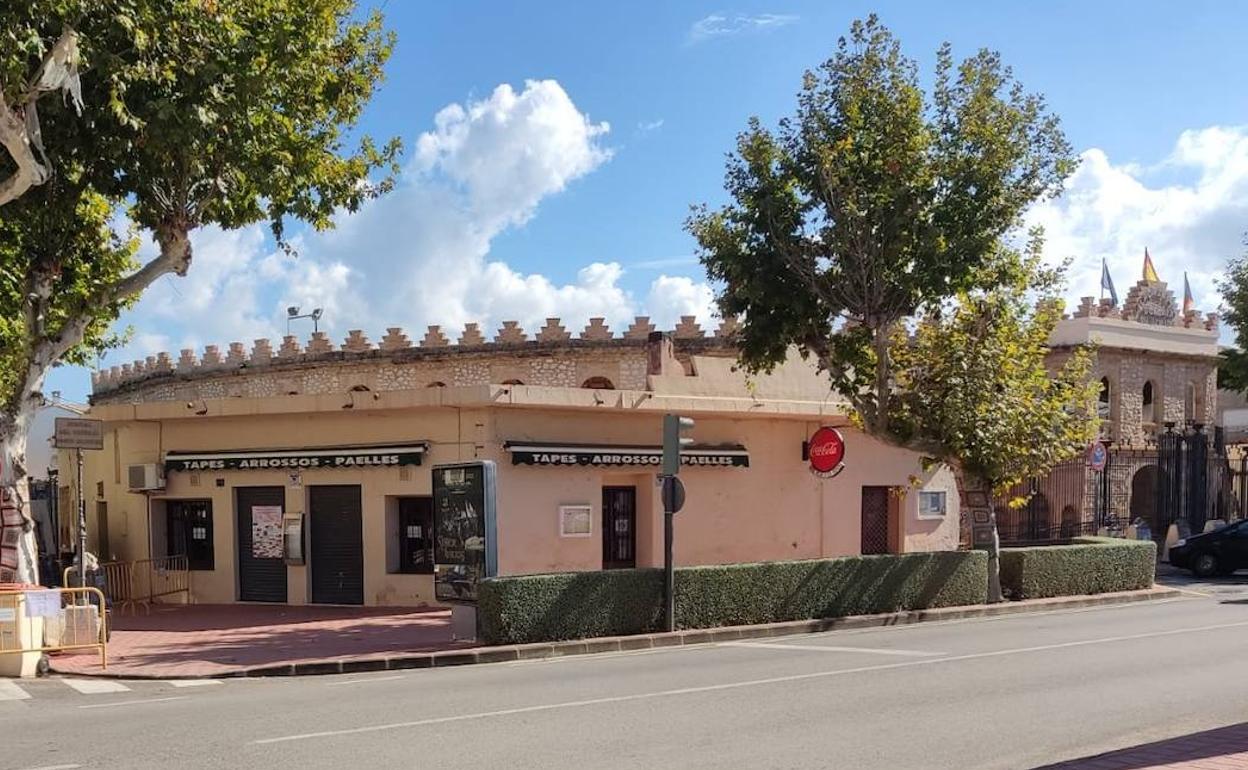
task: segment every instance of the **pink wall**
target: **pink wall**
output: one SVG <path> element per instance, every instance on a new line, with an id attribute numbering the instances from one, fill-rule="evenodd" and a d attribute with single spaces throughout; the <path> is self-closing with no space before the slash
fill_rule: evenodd
<path id="1" fill-rule="evenodd" d="M 957 492 L 947 468 L 923 475 L 917 455 L 887 446 L 846 428 L 846 468 L 837 478 L 825 479 L 812 475 L 801 458 L 801 443 L 818 425 L 801 421 L 698 417 L 693 435 L 699 443 L 742 443 L 750 452 L 750 468 L 682 468 L 688 501 L 675 520 L 676 561 L 684 565 L 813 558 L 858 554 L 861 542 L 861 486 L 905 486 L 914 483 L 902 501 L 904 550 L 937 550 L 957 547 Z M 638 490 L 638 566 L 661 566 L 663 539 L 662 508 L 652 469 L 639 473 L 620 468 L 514 466 L 501 445 L 506 441 L 561 441 L 594 444 L 659 444 L 659 422 L 654 415 L 621 416 L 569 413 L 552 420 L 550 413 L 500 409 L 495 415 L 490 453 L 499 463 L 499 506 L 500 570 L 504 575 L 602 568 L 601 509 L 603 486 L 632 485 Z M 589 538 L 559 537 L 557 508 L 564 504 L 591 504 L 596 534 Z M 942 520 L 918 519 L 918 489 L 947 489 L 948 512 Z"/>

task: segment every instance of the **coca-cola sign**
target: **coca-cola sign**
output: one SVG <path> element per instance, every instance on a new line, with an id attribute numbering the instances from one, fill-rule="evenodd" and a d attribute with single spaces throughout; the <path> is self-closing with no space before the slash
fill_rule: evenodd
<path id="1" fill-rule="evenodd" d="M 845 443 L 841 434 L 837 429 L 825 426 L 818 429 L 808 441 L 808 455 L 811 472 L 823 477 L 831 477 L 840 473 L 844 466 L 845 450 Z"/>

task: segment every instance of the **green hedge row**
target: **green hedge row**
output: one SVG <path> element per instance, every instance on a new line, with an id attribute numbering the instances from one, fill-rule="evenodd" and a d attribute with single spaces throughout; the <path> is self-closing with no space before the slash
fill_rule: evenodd
<path id="1" fill-rule="evenodd" d="M 1001 549 L 1000 573 L 1003 591 L 1008 598 L 1016 600 L 1072 595 L 1092 594 L 1148 588 L 1154 584 L 1157 545 L 1151 541 L 1140 541 L 1115 538 L 1083 537 L 1074 539 L 1070 545 L 1043 546 Z"/>
<path id="2" fill-rule="evenodd" d="M 987 557 L 982 551 L 848 557 L 835 559 L 679 568 L 675 573 L 678 628 L 703 628 L 877 613 L 983 603 L 987 589 Z M 482 639 L 489 644 L 521 643 L 644 633 L 661 629 L 663 572 L 654 568 L 493 578 L 482 582 L 479 594 L 479 620 Z"/>

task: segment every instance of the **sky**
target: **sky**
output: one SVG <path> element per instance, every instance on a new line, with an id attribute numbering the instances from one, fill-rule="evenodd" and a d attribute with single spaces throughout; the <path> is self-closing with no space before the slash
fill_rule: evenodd
<path id="1" fill-rule="evenodd" d="M 793 110 L 803 72 L 828 58 L 852 21 L 876 11 L 929 79 L 938 46 L 948 40 L 960 58 L 985 47 L 999 51 L 1027 89 L 1044 94 L 1083 161 L 1061 197 L 1030 209 L 1026 223 L 1045 226 L 1049 260 L 1072 259 L 1070 297 L 1098 294 L 1102 258 L 1108 261 L 1120 298 L 1140 276 L 1143 252 L 1148 247 L 1161 278 L 1181 293 L 1186 270 L 1199 308 L 1217 310 L 1216 276 L 1227 259 L 1241 252 L 1248 223 L 1248 105 L 1240 82 L 1248 66 L 1248 47 L 1241 45 L 1248 5 L 1226 2 L 899 2 L 646 2 L 626 3 L 377 0 L 398 40 L 383 83 L 359 127 L 379 140 L 397 136 L 404 142 L 403 171 L 395 190 L 324 233 L 296 232 L 297 258 L 277 250 L 263 225 L 230 232 L 205 227 L 193 235 L 195 259 L 187 278 L 163 277 L 117 325 L 134 330 L 128 345 L 103 356 L 104 368 L 166 352 L 271 338 L 275 348 L 287 329 L 286 307 L 323 308 L 321 327 L 339 344 L 350 329 L 362 329 L 374 343 L 396 325 L 418 342 L 428 324 L 440 324 L 453 341 L 468 321 L 478 321 L 491 337 L 503 320 L 517 320 L 531 333 L 555 315 L 575 334 L 595 315 L 620 332 L 639 314 L 669 330 L 684 313 L 714 329 L 713 294 L 682 225 L 692 204 L 723 205 L 724 158 L 751 115 L 771 126 Z M 90 391 L 89 370 L 65 366 L 53 372 L 44 390 L 82 401 Z M 291 329 L 306 341 L 312 322 L 299 319 Z"/>

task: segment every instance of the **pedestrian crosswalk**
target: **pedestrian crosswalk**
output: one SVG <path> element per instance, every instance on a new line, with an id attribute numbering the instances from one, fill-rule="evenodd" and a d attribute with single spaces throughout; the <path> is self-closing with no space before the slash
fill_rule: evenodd
<path id="1" fill-rule="evenodd" d="M 29 679 L 17 680 L 0 678 L 0 709 L 9 704 L 45 699 L 59 699 L 113 695 L 118 696 L 130 693 L 138 696 L 159 694 L 170 689 L 199 688 L 223 684 L 221 680 L 205 679 L 170 680 L 123 680 L 79 677 L 75 678 L 50 677 L 42 679 Z"/>

